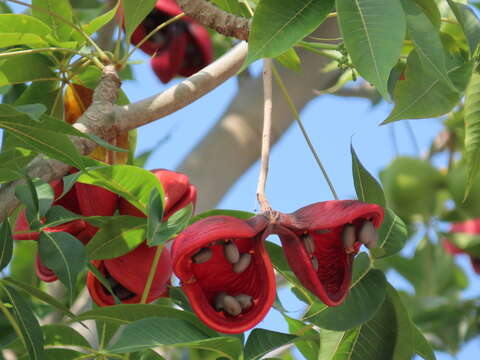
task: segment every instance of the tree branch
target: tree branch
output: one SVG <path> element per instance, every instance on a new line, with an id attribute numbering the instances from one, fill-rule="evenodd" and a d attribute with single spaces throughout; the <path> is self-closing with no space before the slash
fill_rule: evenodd
<path id="1" fill-rule="evenodd" d="M 135 103 L 115 108 L 115 115 L 117 131 L 121 132 L 131 130 L 140 126 L 147 124 L 172 113 L 184 107 L 212 90 L 237 73 L 243 63 L 246 56 L 248 48 L 246 42 L 241 42 L 220 58 L 197 73 L 161 93 Z"/>
<path id="2" fill-rule="evenodd" d="M 115 106 L 120 81 L 113 66 L 105 66 L 103 77 L 94 93 L 93 103 L 73 126 L 82 132 L 96 135 L 107 140 L 114 138 L 116 134 L 134 129 L 142 125 L 152 122 L 177 110 L 191 103 L 221 84 L 236 73 L 240 68 L 245 58 L 247 51 L 247 44 L 242 42 L 220 58 L 193 76 L 159 94 L 126 106 Z M 31 162 L 27 168 L 27 172 L 31 178 L 40 178 L 47 182 L 63 177 L 68 171 L 70 166 L 53 159 L 49 159 L 39 156 Z M 9 214 L 19 205 L 19 201 L 14 194 L 15 187 L 23 183 L 23 180 L 19 180 L 3 185 L 0 189 L 0 222 L 4 220 L 5 213 Z M 87 155 L 95 148 L 96 144 L 88 139 L 74 137 L 72 141 L 82 155 Z"/>
<path id="3" fill-rule="evenodd" d="M 223 35 L 237 38 L 241 40 L 247 40 L 250 31 L 251 21 L 245 18 L 237 16 L 227 12 L 204 0 L 177 0 L 177 3 L 187 15 L 194 19 L 203 25 L 209 27 Z"/>

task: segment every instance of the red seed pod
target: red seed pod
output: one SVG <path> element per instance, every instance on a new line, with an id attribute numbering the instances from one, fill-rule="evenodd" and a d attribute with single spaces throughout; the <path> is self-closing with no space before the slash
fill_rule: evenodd
<path id="1" fill-rule="evenodd" d="M 52 205 L 59 205 L 72 212 L 80 215 L 89 216 L 109 216 L 113 215 L 117 207 L 118 195 L 97 186 L 79 183 L 75 183 L 71 189 L 62 198 L 58 199 L 63 192 L 63 180 L 55 180 L 49 183 L 54 192 L 54 196 L 55 200 Z M 98 228 L 92 226 L 83 220 L 79 219 L 53 227 L 43 228 L 47 232 L 66 232 L 76 237 L 85 245 L 93 237 L 98 230 Z M 54 273 L 42 263 L 40 257 L 37 256 L 36 263 L 36 273 L 41 280 L 47 282 L 55 281 L 57 278 Z M 15 227 L 15 232 L 25 232 L 30 230 L 25 214 L 24 210 L 18 216 Z M 14 235 L 14 240 L 38 240 L 39 236 L 39 232 L 30 232 L 23 234 L 18 234 Z M 74 173 L 78 171 L 73 169 L 69 173 Z"/>
<path id="2" fill-rule="evenodd" d="M 464 233 L 472 235 L 480 234 L 480 218 L 475 219 L 471 219 L 463 222 L 452 223 L 450 231 L 452 233 Z M 459 248 L 454 244 L 446 239 L 442 243 L 445 250 L 449 253 L 453 255 L 466 254 L 470 257 L 470 261 L 473 269 L 477 274 L 480 274 L 480 258 L 477 258 L 469 254 L 465 251 Z"/>
<path id="3" fill-rule="evenodd" d="M 93 263 L 111 283 L 113 290 L 124 303 L 139 303 L 148 277 L 156 247 L 148 247 L 144 241 L 139 247 L 124 255 L 116 258 L 100 261 L 94 261 Z M 165 197 L 163 220 L 167 220 L 175 212 L 190 204 L 195 205 L 196 197 L 196 190 L 186 175 L 165 169 L 151 170 L 163 186 Z M 154 281 L 146 302 L 150 302 L 160 297 L 168 296 L 168 287 L 172 270 L 169 250 L 164 246 L 156 271 Z M 87 279 L 87 286 L 93 300 L 100 306 L 106 306 L 115 304 L 113 297 L 96 278 L 93 274 L 89 273 Z M 118 204 L 120 214 L 142 217 L 146 217 L 143 213 L 121 197 Z"/>
<path id="4" fill-rule="evenodd" d="M 368 204 L 353 200 L 335 200 L 315 203 L 300 209 L 291 214 L 281 214 L 273 226 L 273 232 L 279 235 L 289 265 L 302 284 L 328 306 L 336 306 L 343 302 L 348 293 L 351 282 L 352 266 L 353 260 L 363 242 L 368 247 L 375 247 L 377 235 L 375 229 L 382 224 L 384 212 L 380 206 L 373 204 Z"/>
<path id="5" fill-rule="evenodd" d="M 174 273 L 181 281 L 181 285 L 187 296 L 193 309 L 199 318 L 212 329 L 225 333 L 235 334 L 243 332 L 253 327 L 264 318 L 274 302 L 276 291 L 275 278 L 272 265 L 264 246 L 264 239 L 267 233 L 263 231 L 268 224 L 264 217 L 255 217 L 247 222 L 230 216 L 212 216 L 196 222 L 183 231 L 174 241 L 172 248 L 172 260 Z M 239 257 L 235 256 L 235 248 L 238 249 Z"/>
<path id="6" fill-rule="evenodd" d="M 213 59 L 213 48 L 208 31 L 202 26 L 192 19 L 188 17 L 184 17 L 156 32 L 147 40 L 140 47 L 144 52 L 152 56 L 151 65 L 155 73 L 163 83 L 168 83 L 175 75 L 189 76 L 197 72 L 210 63 Z M 174 0 L 158 0 L 155 7 L 136 29 L 131 36 L 131 42 L 135 45 L 139 43 L 153 30 L 159 25 L 175 16 L 182 13 L 181 9 Z"/>
<path id="7" fill-rule="evenodd" d="M 143 243 L 132 251 L 122 256 L 112 259 L 101 261 L 94 261 L 93 263 L 110 283 L 114 292 L 123 303 L 139 303 L 146 284 L 154 256 L 156 251 L 156 247 L 149 247 Z M 147 298 L 147 302 L 151 302 L 158 298 L 163 297 L 168 295 L 168 287 L 172 270 L 169 250 L 164 247 L 161 254 L 149 294 Z M 90 271 L 87 277 L 87 287 L 92 298 L 98 306 L 103 306 L 115 305 L 115 299 Z"/>
<path id="8" fill-rule="evenodd" d="M 162 185 L 165 194 L 164 213 L 163 219 L 166 220 L 177 211 L 191 203 L 195 207 L 196 197 L 196 188 L 190 184 L 188 177 L 184 174 L 164 169 L 150 170 L 158 179 Z M 119 206 L 119 210 L 120 214 L 141 217 L 146 217 L 143 213 L 124 199 L 120 197 Z"/>

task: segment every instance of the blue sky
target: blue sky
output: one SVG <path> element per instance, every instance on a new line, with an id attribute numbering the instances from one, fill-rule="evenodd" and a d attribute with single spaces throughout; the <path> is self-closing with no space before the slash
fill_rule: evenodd
<path id="1" fill-rule="evenodd" d="M 352 142 L 360 159 L 370 172 L 375 175 L 391 161 L 396 154 L 391 139 L 393 126 L 400 154 L 414 156 L 419 154 L 410 137 L 404 122 L 381 126 L 377 126 L 388 114 L 392 106 L 384 103 L 373 108 L 368 101 L 363 99 L 341 98 L 329 95 L 317 98 L 307 105 L 301 116 L 309 134 L 332 180 L 340 198 L 352 198 L 355 194 L 351 171 L 350 143 Z M 147 169 L 162 168 L 175 169 L 212 126 L 223 112 L 237 90 L 236 79 L 231 79 L 218 88 L 184 109 L 139 129 L 138 153 L 151 148 L 168 133 L 169 139 L 157 149 L 146 165 Z M 309 151 L 298 127 L 294 124 L 273 148 L 271 154 L 269 176 L 267 182 L 267 195 L 273 207 L 283 212 L 290 212 L 314 202 L 332 199 L 329 189 Z M 259 169 L 258 161 L 238 180 L 221 201 L 218 207 L 251 211 L 255 211 L 257 207 L 255 194 Z M 132 102 L 166 89 L 151 71 L 148 58 L 139 52 L 135 57 L 145 63 L 134 67 L 136 82 L 125 82 L 123 87 Z M 410 121 L 421 153 L 425 152 L 434 136 L 442 127 L 437 119 Z M 456 258 L 469 277 L 470 285 L 463 296 L 479 296 L 480 278 L 472 271 L 467 257 L 461 256 Z M 288 289 L 280 289 L 279 296 L 292 317 L 301 314 L 303 306 Z M 278 331 L 287 331 L 287 325 L 279 313 L 272 309 L 266 318 L 258 326 Z M 477 359 L 480 348 L 480 340 L 469 342 L 455 358 L 461 359 Z M 397 274 L 389 274 L 389 280 L 397 288 L 411 291 L 411 286 Z M 453 356 L 438 353 L 438 360 L 451 360 Z M 258 74 L 262 63 L 255 63 L 253 72 Z M 415 244 L 411 244 L 404 252 L 411 254 Z M 173 80 L 170 85 L 180 80 Z M 439 166 L 443 165 L 440 158 Z"/>

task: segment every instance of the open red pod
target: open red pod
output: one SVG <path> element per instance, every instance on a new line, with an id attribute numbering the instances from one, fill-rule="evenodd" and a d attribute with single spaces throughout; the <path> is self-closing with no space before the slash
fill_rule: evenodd
<path id="1" fill-rule="evenodd" d="M 174 241 L 172 248 L 172 260 L 174 273 L 180 279 L 182 288 L 186 294 L 193 309 L 197 315 L 206 325 L 219 332 L 233 334 L 243 332 L 253 327 L 264 318 L 274 302 L 276 291 L 275 278 L 272 265 L 264 246 L 265 228 L 268 222 L 258 224 L 257 217 L 247 221 L 228 216 L 212 216 L 194 223 L 182 232 Z"/>
<path id="2" fill-rule="evenodd" d="M 100 261 L 93 261 L 93 265 L 97 267 L 103 275 L 110 283 L 113 291 L 118 298 L 124 303 L 140 303 L 143 291 L 145 287 L 152 263 L 156 251 L 156 247 L 148 247 L 145 242 L 132 251 L 122 256 L 112 259 Z M 169 250 L 164 247 L 157 266 L 151 288 L 146 301 L 148 303 L 153 301 L 158 298 L 163 297 L 168 295 L 168 286 L 170 283 L 170 277 L 172 272 L 170 254 Z M 87 287 L 92 298 L 98 306 L 103 306 L 115 305 L 115 301 L 113 297 L 109 292 L 90 271 L 87 276 Z"/>
<path id="3" fill-rule="evenodd" d="M 463 233 L 471 235 L 476 235 L 480 234 L 480 218 L 475 218 L 477 219 L 472 219 L 461 222 L 452 223 L 450 231 L 452 233 Z M 480 259 L 459 248 L 453 243 L 446 239 L 442 243 L 445 250 L 449 253 L 453 255 L 465 254 L 469 256 L 472 267 L 474 271 L 478 274 L 480 274 Z"/>
<path id="4" fill-rule="evenodd" d="M 384 214 L 383 208 L 375 204 L 368 204 L 353 200 L 335 200 L 315 203 L 302 208 L 291 214 L 280 214 L 278 219 L 274 222 L 273 230 L 280 238 L 286 258 L 291 268 L 304 287 L 308 289 L 328 306 L 335 306 L 341 304 L 348 293 L 351 282 L 352 266 L 353 260 L 363 242 L 369 248 L 375 246 L 378 236 L 376 230 L 382 223 Z"/>

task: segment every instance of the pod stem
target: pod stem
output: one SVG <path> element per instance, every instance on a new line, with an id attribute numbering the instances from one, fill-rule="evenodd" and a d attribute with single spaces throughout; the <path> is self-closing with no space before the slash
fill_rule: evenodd
<path id="1" fill-rule="evenodd" d="M 268 172 L 271 137 L 272 115 L 272 66 L 271 59 L 265 58 L 264 61 L 263 75 L 264 97 L 264 108 L 263 131 L 262 137 L 261 160 L 261 165 L 257 188 L 257 198 L 262 212 L 271 212 L 271 207 L 268 201 L 265 193 L 265 189 Z"/>

